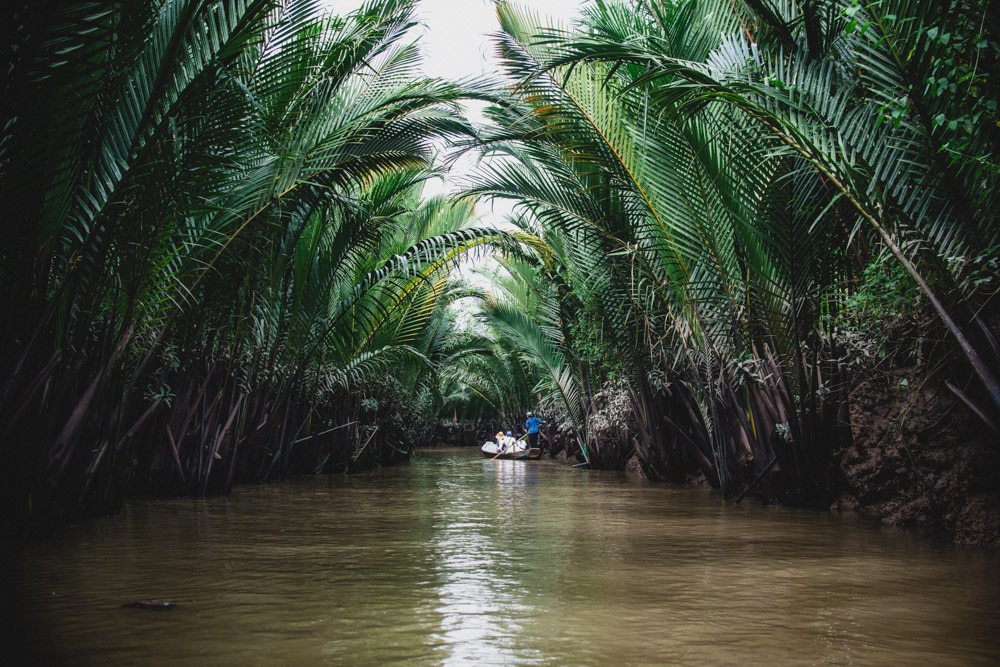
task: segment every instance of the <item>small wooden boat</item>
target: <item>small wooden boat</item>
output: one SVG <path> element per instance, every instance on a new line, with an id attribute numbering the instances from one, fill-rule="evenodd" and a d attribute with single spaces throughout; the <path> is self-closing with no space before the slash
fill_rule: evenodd
<path id="1" fill-rule="evenodd" d="M 512 446 L 508 447 L 503 451 L 498 453 L 498 447 L 496 443 L 492 441 L 487 441 L 481 448 L 483 455 L 489 458 L 522 460 L 535 459 L 539 459 L 541 454 L 540 448 L 534 447 L 529 447 L 525 441 L 519 440 Z"/>

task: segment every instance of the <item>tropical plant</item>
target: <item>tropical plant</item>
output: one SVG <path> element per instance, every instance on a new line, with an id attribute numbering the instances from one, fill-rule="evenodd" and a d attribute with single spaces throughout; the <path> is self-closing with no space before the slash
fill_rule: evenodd
<path id="1" fill-rule="evenodd" d="M 826 502 L 832 451 L 843 441 L 844 426 L 837 416 L 847 394 L 832 324 L 879 246 L 887 249 L 932 306 L 982 382 L 985 399 L 996 401 L 993 281 L 967 263 L 973 255 L 988 264 L 995 253 L 996 187 L 978 187 L 995 179 L 995 123 L 995 86 L 988 64 L 996 61 L 984 4 L 891 2 L 711 3 L 598 2 L 588 5 L 574 30 L 546 27 L 538 17 L 509 3 L 499 3 L 500 41 L 512 89 L 493 115 L 501 129 L 482 141 L 484 149 L 515 157 L 486 170 L 475 191 L 515 199 L 539 222 L 546 240 L 572 238 L 575 265 L 597 280 L 573 282 L 572 293 L 614 328 L 619 349 L 634 362 L 631 386 L 642 462 L 655 476 L 675 476 L 687 456 L 713 482 L 735 495 L 754 477 L 762 494 L 810 504 Z M 950 386 L 989 425 L 997 422 L 976 399 Z"/>
<path id="2" fill-rule="evenodd" d="M 617 348 L 608 367 L 629 368 L 642 463 L 653 476 L 678 478 L 694 463 L 715 483 L 735 494 L 747 483 L 747 473 L 768 470 L 781 458 L 789 496 L 804 502 L 821 502 L 833 439 L 822 436 L 836 411 L 838 389 L 823 375 L 818 322 L 837 297 L 832 286 L 850 274 L 844 255 L 820 250 L 843 244 L 850 230 L 816 221 L 841 215 L 844 211 L 801 159 L 785 154 L 755 116 L 721 99 L 692 104 L 668 97 L 671 83 L 649 75 L 648 63 L 616 58 L 617 50 L 652 45 L 685 62 L 709 59 L 716 44 L 699 29 L 708 25 L 710 34 L 740 29 L 736 15 L 690 4 L 653 6 L 597 2 L 585 13 L 578 32 L 543 28 L 540 19 L 505 2 L 499 6 L 502 26 L 500 48 L 515 86 L 493 115 L 501 129 L 481 142 L 485 150 L 515 158 L 492 163 L 475 184 L 474 192 L 515 199 L 543 229 L 542 236 L 564 252 L 568 290 L 578 304 L 572 320 L 579 346 L 593 349 L 587 332 L 606 325 Z M 600 370 L 587 387 L 592 398 L 607 378 Z"/>
<path id="3" fill-rule="evenodd" d="M 873 232 L 873 241 L 884 245 L 916 283 L 977 374 L 991 409 L 958 392 L 963 400 L 991 425 L 1000 403 L 997 345 L 990 323 L 993 288 L 983 288 L 978 266 L 995 255 L 997 196 L 993 183 L 999 175 L 994 150 L 998 137 L 995 68 L 999 47 L 989 39 L 996 21 L 984 2 L 931 4 L 909 1 L 833 2 L 746 3 L 733 14 L 720 3 L 708 10 L 738 18 L 740 30 L 723 29 L 723 39 L 704 60 L 685 58 L 667 49 L 673 40 L 629 39 L 600 31 L 572 43 L 551 65 L 588 62 L 628 63 L 642 69 L 642 83 L 659 84 L 651 100 L 656 105 L 697 111 L 716 101 L 739 110 L 760 124 L 760 134 L 776 139 L 775 151 L 806 161 L 833 194 L 850 205 L 849 229 L 862 222 Z M 639 3 L 663 26 L 666 5 Z"/>
<path id="4" fill-rule="evenodd" d="M 435 140 L 469 131 L 454 103 L 469 91 L 420 76 L 417 50 L 405 41 L 414 21 L 414 0 L 369 0 L 348 16 L 324 16 L 315 0 L 225 2 L 173 0 L 147 3 L 18 3 L 5 7 L 5 25 L 16 26 L 12 64 L 5 87 L 0 154 L 0 201 L 9 218 L 10 244 L 3 247 L 5 341 L 1 359 L 5 380 L 0 401 L 4 503 L 13 529 L 37 529 L 116 508 L 131 491 L 203 493 L 226 490 L 236 481 L 396 458 L 399 443 L 358 421 L 371 402 L 397 391 L 375 382 L 389 365 L 427 366 L 421 333 L 447 301 L 442 280 L 463 254 L 489 244 L 514 248 L 517 239 L 494 231 L 464 229 L 470 204 L 419 203 L 420 184 L 429 177 Z"/>

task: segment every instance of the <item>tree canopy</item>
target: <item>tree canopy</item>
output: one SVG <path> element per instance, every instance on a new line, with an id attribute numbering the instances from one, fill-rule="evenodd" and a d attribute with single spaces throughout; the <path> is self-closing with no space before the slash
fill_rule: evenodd
<path id="1" fill-rule="evenodd" d="M 3 329 L 0 457 L 8 529 L 35 530 L 116 508 L 131 493 L 220 493 L 236 482 L 393 463 L 430 439 L 441 420 L 516 424 L 531 406 L 549 415 L 567 452 L 595 466 L 617 468 L 633 457 L 654 480 L 701 475 L 733 497 L 747 492 L 808 506 L 829 502 L 834 452 L 843 445 L 849 383 L 894 349 L 947 366 L 949 389 L 986 428 L 1000 434 L 1000 345 L 996 342 L 1000 196 L 997 20 L 986 1 L 844 0 L 591 0 L 572 25 L 558 26 L 515 2 L 498 2 L 495 46 L 504 70 L 488 81 L 447 82 L 425 77 L 412 33 L 418 0 L 367 0 L 345 16 L 325 13 L 319 0 L 163 0 L 134 3 L 19 1 L 4 8 L 6 71 L 0 108 L 0 206 L 7 224 L 0 265 Z M 423 197 L 423 184 L 448 166 L 436 158 L 443 144 L 481 157 L 458 197 Z M 484 225 L 476 211 L 482 197 L 509 200 L 515 212 L 501 224 Z M 462 115 L 460 102 L 487 101 L 489 123 L 478 127 Z M 911 345 L 893 341 L 904 319 Z"/>

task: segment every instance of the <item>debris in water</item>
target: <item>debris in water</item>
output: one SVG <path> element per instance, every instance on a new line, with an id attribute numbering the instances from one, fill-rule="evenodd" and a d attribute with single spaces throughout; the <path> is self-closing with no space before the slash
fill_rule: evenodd
<path id="1" fill-rule="evenodd" d="M 147 599 L 124 603 L 122 607 L 140 608 L 147 609 L 168 609 L 177 606 L 174 602 L 152 599 Z"/>

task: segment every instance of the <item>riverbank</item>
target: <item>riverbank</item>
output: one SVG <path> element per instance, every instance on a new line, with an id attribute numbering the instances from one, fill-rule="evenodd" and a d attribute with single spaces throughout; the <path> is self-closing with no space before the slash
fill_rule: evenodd
<path id="1" fill-rule="evenodd" d="M 303 476 L 268 484 L 240 486 L 229 497 L 132 500 L 118 516 L 98 518 L 60 532 L 47 542 L 23 544 L 16 564 L 0 561 L 0 580 L 13 588 L 9 609 L 22 623 L 25 658 L 12 664 L 95 666 L 288 664 L 413 665 L 631 664 L 785 666 L 820 664 L 985 666 L 1000 658 L 998 555 L 947 544 L 854 515 L 721 501 L 717 490 L 636 482 L 617 471 L 593 471 L 547 461 L 490 461 L 472 448 L 416 451 L 410 464 L 353 475 Z M 143 597 L 170 600 L 177 606 L 163 611 L 121 607 Z"/>
<path id="2" fill-rule="evenodd" d="M 850 393 L 852 444 L 839 455 L 845 490 L 833 507 L 878 516 L 887 525 L 920 527 L 946 532 L 956 543 L 977 545 L 1000 549 L 1000 453 L 995 439 L 943 384 L 928 378 L 917 368 L 901 368 L 865 380 Z"/>
<path id="3" fill-rule="evenodd" d="M 991 434 L 948 388 L 945 379 L 928 375 L 926 367 L 896 367 L 890 372 L 870 373 L 850 390 L 844 412 L 844 431 L 850 435 L 844 446 L 832 454 L 827 480 L 832 500 L 828 509 L 839 512 L 853 512 L 877 518 L 887 526 L 926 529 L 958 544 L 1000 549 L 1000 450 Z M 623 468 L 633 477 L 648 478 L 647 472 L 634 449 L 636 428 L 630 410 L 621 406 L 610 415 L 604 413 L 598 430 L 592 434 L 604 446 L 630 452 Z M 549 426 L 550 451 L 557 460 L 577 462 L 573 441 L 562 436 L 557 428 Z M 695 485 L 709 485 L 707 478 L 697 471 L 687 470 L 675 480 Z M 749 488 L 745 502 L 781 502 Z M 606 404 L 614 406 L 616 401 L 610 398 Z"/>

